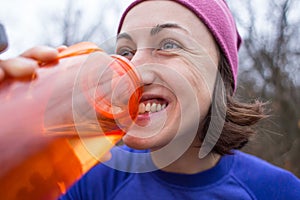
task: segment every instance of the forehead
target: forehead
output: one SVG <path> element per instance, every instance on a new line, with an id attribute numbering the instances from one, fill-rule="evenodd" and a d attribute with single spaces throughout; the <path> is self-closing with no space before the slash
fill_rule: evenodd
<path id="1" fill-rule="evenodd" d="M 198 25 L 203 26 L 198 17 L 197 17 L 189 10 L 183 6 L 173 1 L 165 0 L 153 0 L 149 1 L 145 1 L 137 5 L 130 10 L 126 16 L 122 26 L 121 32 L 125 31 L 134 30 L 140 28 L 149 27 L 153 27 L 159 24 L 170 23 L 175 23 L 181 25 L 187 29 L 192 31 L 192 28 L 195 23 Z"/>
<path id="2" fill-rule="evenodd" d="M 139 38 L 146 38 L 145 32 L 141 31 L 134 32 L 137 30 L 147 30 L 143 28 L 152 28 L 158 25 L 167 24 L 176 24 L 185 29 L 187 31 L 182 34 L 186 34 L 184 38 L 188 38 L 191 39 L 208 51 L 216 61 L 218 57 L 218 52 L 216 43 L 213 36 L 207 28 L 194 13 L 185 7 L 180 4 L 170 0 L 148 0 L 141 3 L 132 8 L 127 14 L 124 20 L 121 28 L 120 33 L 133 33 Z"/>

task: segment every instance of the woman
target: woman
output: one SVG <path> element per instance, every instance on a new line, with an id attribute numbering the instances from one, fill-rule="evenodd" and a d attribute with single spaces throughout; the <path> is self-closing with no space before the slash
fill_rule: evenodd
<path id="1" fill-rule="evenodd" d="M 262 103 L 244 104 L 239 102 L 233 98 L 234 91 L 237 86 L 237 72 L 238 64 L 237 53 L 240 43 L 240 38 L 229 10 L 224 1 L 220 0 L 155 0 L 139 0 L 132 3 L 124 13 L 119 26 L 117 41 L 116 53 L 126 57 L 135 65 L 140 74 L 144 90 L 140 103 L 139 115 L 134 126 L 129 129 L 123 140 L 126 146 L 113 148 L 112 153 L 112 159 L 105 163 L 97 165 L 72 187 L 61 199 L 296 199 L 300 198 L 300 181 L 290 173 L 237 150 L 243 147 L 254 133 L 252 126 L 261 119 L 265 117 Z M 37 53 L 29 51 L 33 56 Z M 34 59 L 38 57 L 28 56 Z"/>

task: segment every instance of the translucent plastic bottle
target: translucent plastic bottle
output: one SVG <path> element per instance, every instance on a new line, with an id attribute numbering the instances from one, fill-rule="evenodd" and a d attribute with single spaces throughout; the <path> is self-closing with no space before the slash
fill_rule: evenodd
<path id="1" fill-rule="evenodd" d="M 72 46 L 60 53 L 58 62 L 52 63 L 39 63 L 45 67 L 40 68 L 34 76 L 21 80 L 8 79 L 0 84 L 0 148 L 1 152 L 0 161 L 1 168 L 0 177 L 0 199 L 56 199 L 62 194 L 89 169 L 101 160 L 102 156 L 119 141 L 136 118 L 138 111 L 138 104 L 141 94 L 139 78 L 133 67 L 126 59 L 116 56 L 109 56 L 94 44 L 85 42 Z"/>

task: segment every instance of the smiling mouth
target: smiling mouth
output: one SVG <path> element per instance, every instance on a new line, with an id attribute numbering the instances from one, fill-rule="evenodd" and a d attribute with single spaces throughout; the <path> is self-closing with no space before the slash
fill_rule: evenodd
<path id="1" fill-rule="evenodd" d="M 154 113 L 159 112 L 163 110 L 168 106 L 168 102 L 165 100 L 161 98 L 156 98 L 154 99 L 142 100 L 139 104 L 139 115 Z"/>

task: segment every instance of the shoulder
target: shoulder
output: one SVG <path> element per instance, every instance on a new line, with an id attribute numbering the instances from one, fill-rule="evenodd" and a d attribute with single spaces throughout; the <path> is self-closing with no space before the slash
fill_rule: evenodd
<path id="1" fill-rule="evenodd" d="M 250 192 L 259 199 L 300 199 L 300 180 L 295 176 L 291 173 L 254 156 L 236 150 L 235 155 L 235 161 L 232 173 L 239 182 Z"/>

